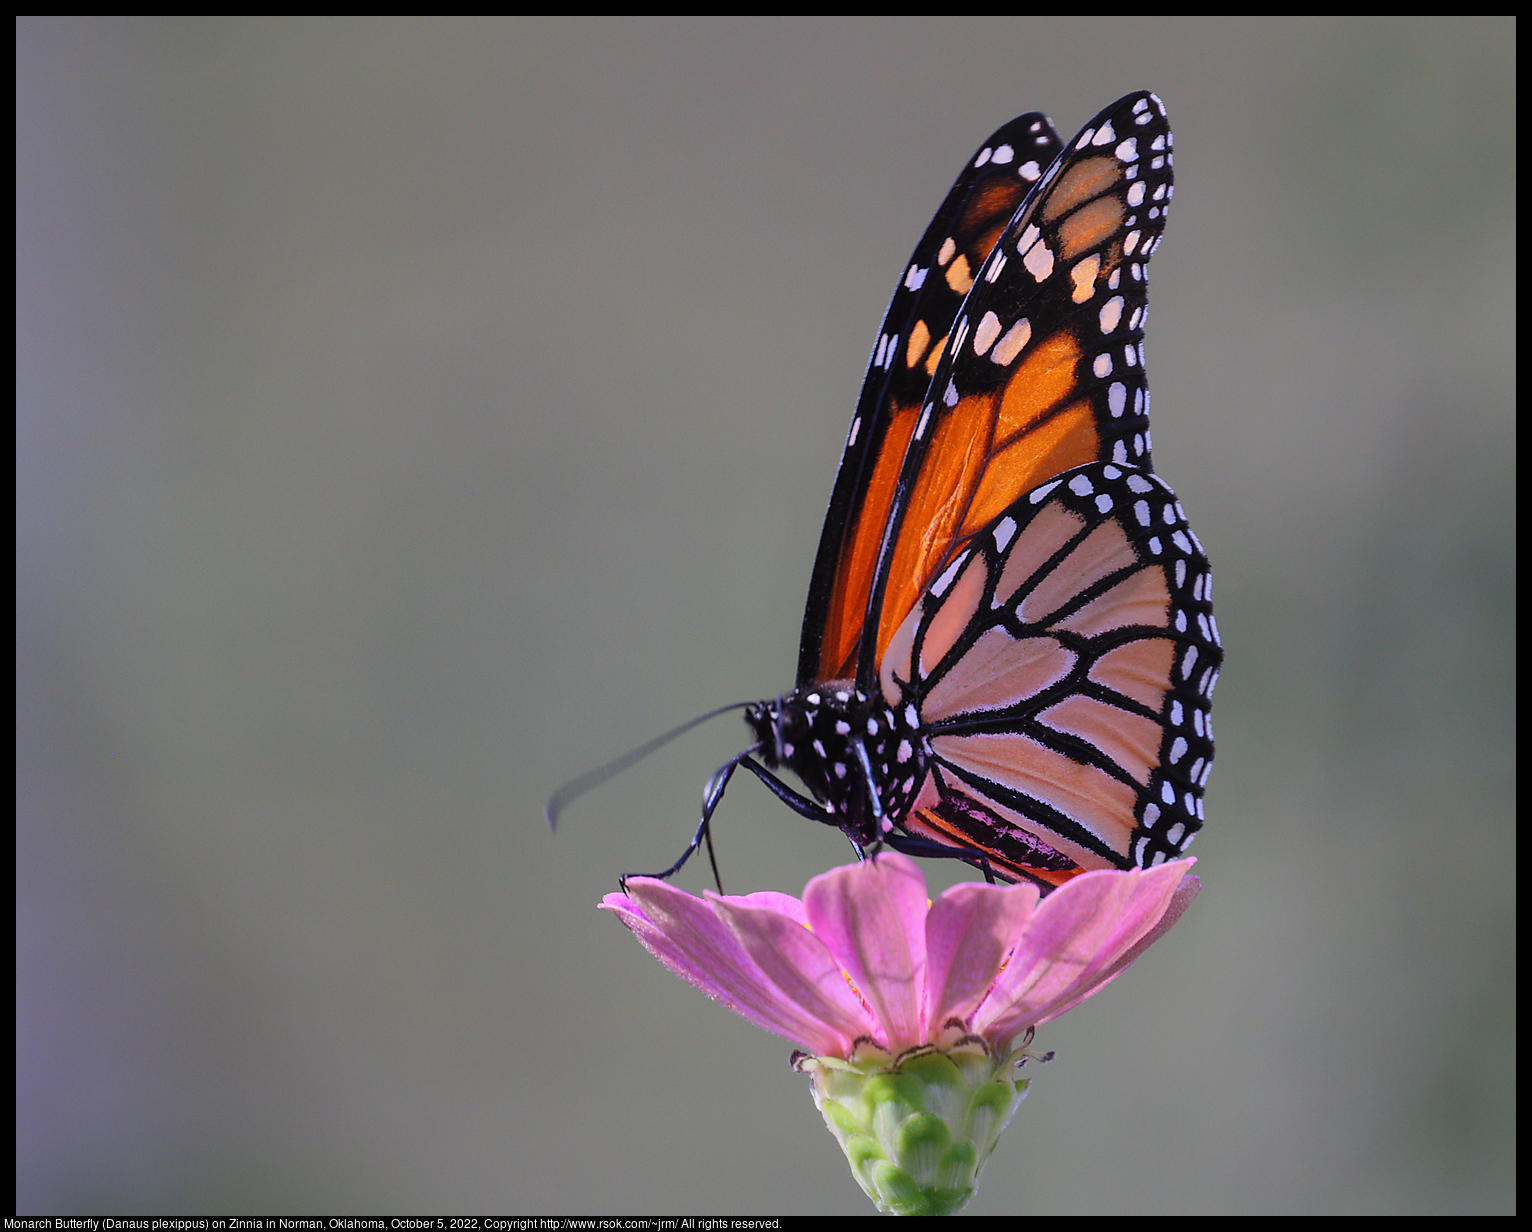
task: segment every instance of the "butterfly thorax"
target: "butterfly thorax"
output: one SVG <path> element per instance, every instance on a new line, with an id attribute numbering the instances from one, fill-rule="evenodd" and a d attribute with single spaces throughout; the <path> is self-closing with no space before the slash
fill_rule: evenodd
<path id="1" fill-rule="evenodd" d="M 769 769 L 791 769 L 817 801 L 825 805 L 848 836 L 867 846 L 881 836 L 874 818 L 883 817 L 882 834 L 907 814 L 926 773 L 926 755 L 913 708 L 897 713 L 879 697 L 871 698 L 857 690 L 852 681 L 830 681 L 802 687 L 786 695 L 748 707 L 745 718 L 757 738 L 760 758 Z M 876 788 L 879 808 L 872 808 L 869 778 Z"/>

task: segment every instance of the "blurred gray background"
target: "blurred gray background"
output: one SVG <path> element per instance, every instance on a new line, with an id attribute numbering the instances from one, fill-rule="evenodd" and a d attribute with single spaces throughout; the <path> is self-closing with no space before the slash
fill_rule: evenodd
<path id="1" fill-rule="evenodd" d="M 1101 107 L 1140 86 L 1165 98 L 1177 138 L 1177 198 L 1153 272 L 1148 344 L 1158 470 L 1177 488 L 1213 561 L 1227 662 L 1215 707 L 1219 752 L 1197 855 L 1206 890 L 1173 935 L 1109 990 L 1039 1034 L 1057 1052 L 989 1163 L 974 1213 L 1501 1212 L 1514 1208 L 1513 449 L 1514 23 L 1508 20 L 22 20 L 19 25 L 17 1202 L 24 1213 L 867 1213 L 868 1208 L 778 1040 L 744 1024 L 662 970 L 597 903 L 621 872 L 668 864 L 692 832 L 702 780 L 746 740 L 737 718 L 720 719 L 577 804 L 551 836 L 538 811 L 559 782 L 706 708 L 787 688 L 818 528 L 875 329 L 908 252 L 970 150 L 1001 121 L 1041 107 L 1068 137 Z M 851 852 L 741 778 L 716 825 L 726 890 L 789 890 Z M 927 864 L 933 891 L 959 874 Z"/>

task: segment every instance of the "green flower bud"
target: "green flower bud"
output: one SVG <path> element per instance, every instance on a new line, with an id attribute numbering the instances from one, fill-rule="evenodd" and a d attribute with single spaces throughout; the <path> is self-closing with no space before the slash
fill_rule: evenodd
<path id="1" fill-rule="evenodd" d="M 881 1212 L 903 1215 L 948 1215 L 962 1208 L 976 1192 L 978 1175 L 1028 1087 L 1030 1080 L 1014 1078 L 1013 1053 L 995 1054 L 979 1036 L 966 1035 L 947 1047 L 926 1044 L 895 1057 L 866 1041 L 859 1041 L 849 1060 L 795 1053 L 793 1067 L 810 1075 L 815 1103 L 846 1155 L 855 1178 Z"/>

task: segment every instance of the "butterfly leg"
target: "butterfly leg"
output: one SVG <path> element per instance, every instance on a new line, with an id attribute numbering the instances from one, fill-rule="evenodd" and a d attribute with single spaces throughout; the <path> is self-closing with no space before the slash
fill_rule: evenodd
<path id="1" fill-rule="evenodd" d="M 803 817 L 840 829 L 846 835 L 859 859 L 866 859 L 866 851 L 854 832 L 854 826 L 844 819 L 805 796 L 795 791 L 749 757 L 744 757 L 740 763 L 755 774 L 779 800 Z"/>
<path id="2" fill-rule="evenodd" d="M 693 838 L 679 859 L 663 872 L 650 875 L 625 873 L 619 880 L 625 892 L 627 878 L 635 876 L 651 876 L 659 880 L 667 880 L 681 869 L 695 851 L 705 842 L 718 891 L 722 893 L 721 881 L 711 834 L 710 821 L 736 768 L 742 763 L 749 764 L 748 750 L 728 762 L 712 775 L 705 786 L 701 819 Z"/>
<path id="3" fill-rule="evenodd" d="M 813 800 L 795 791 L 746 754 L 741 756 L 739 763 L 756 775 L 774 795 L 796 813 L 808 819 L 839 828 L 843 824 L 836 816 Z"/>
<path id="4" fill-rule="evenodd" d="M 885 823 L 884 813 L 869 755 L 862 739 L 852 739 L 850 743 L 862 770 L 873 815 L 873 831 L 879 843 L 885 842 L 892 848 L 905 854 L 928 857 L 965 859 L 983 872 L 988 883 L 995 884 L 996 879 L 988 860 L 982 853 L 977 853 L 977 859 L 957 849 L 915 836 L 897 833 Z M 853 840 L 860 856 L 866 858 L 858 844 Z"/>
<path id="5" fill-rule="evenodd" d="M 884 840 L 888 846 L 904 854 L 926 858 L 957 859 L 969 863 L 984 873 L 986 883 L 996 884 L 997 880 L 990 862 L 983 854 L 939 843 L 916 836 L 896 832 L 885 835 Z"/>
<path id="6" fill-rule="evenodd" d="M 881 798 L 869 756 L 864 741 L 859 738 L 854 738 L 850 742 L 862 771 L 869 801 L 873 816 L 872 834 L 881 838 L 885 828 L 884 815 Z"/>

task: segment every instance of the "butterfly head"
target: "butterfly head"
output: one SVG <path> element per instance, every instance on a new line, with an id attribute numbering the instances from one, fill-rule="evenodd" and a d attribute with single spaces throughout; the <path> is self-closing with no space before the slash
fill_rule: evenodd
<path id="1" fill-rule="evenodd" d="M 862 728 L 869 703 L 848 680 L 802 688 L 746 708 L 745 719 L 757 739 L 760 758 L 769 769 L 789 768 L 802 780 L 817 801 L 831 803 L 837 812 L 844 812 L 848 785 L 854 781 L 852 770 L 858 762 L 850 745 L 850 738 Z"/>

